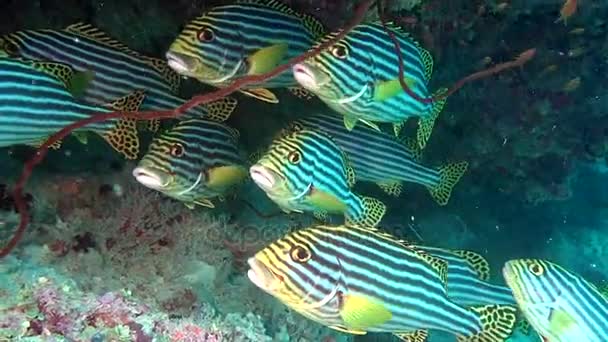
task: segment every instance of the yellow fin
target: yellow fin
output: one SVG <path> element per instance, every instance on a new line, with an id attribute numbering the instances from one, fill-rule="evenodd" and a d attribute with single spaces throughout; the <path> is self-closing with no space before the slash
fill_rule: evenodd
<path id="1" fill-rule="evenodd" d="M 288 87 L 288 91 L 289 91 L 294 95 L 299 98 L 306 100 L 310 100 L 314 98 L 314 94 L 302 87 Z"/>
<path id="2" fill-rule="evenodd" d="M 232 97 L 225 97 L 220 99 L 206 104 L 206 106 L 208 113 L 205 119 L 217 122 L 223 122 L 227 120 L 234 111 L 238 103 L 236 99 Z"/>
<path id="3" fill-rule="evenodd" d="M 71 134 L 72 135 L 82 144 L 85 145 L 89 144 L 88 143 L 88 132 L 84 131 L 76 131 Z"/>
<path id="4" fill-rule="evenodd" d="M 145 56 L 133 50 L 126 45 L 110 36 L 105 32 L 90 24 L 79 22 L 66 27 L 64 30 L 90 39 L 111 48 L 138 58 L 157 71 L 165 80 L 170 85 L 173 92 L 176 93 L 179 88 L 180 80 L 180 76 L 170 68 L 165 60 L 151 57 Z"/>
<path id="5" fill-rule="evenodd" d="M 73 73 L 69 83 L 68 89 L 72 95 L 76 98 L 82 98 L 93 80 L 95 76 L 93 71 L 87 70 L 89 71 L 75 72 Z"/>
<path id="6" fill-rule="evenodd" d="M 208 199 L 197 199 L 199 200 L 195 200 L 193 203 L 204 207 L 211 208 L 211 209 L 215 208 L 215 205 Z"/>
<path id="7" fill-rule="evenodd" d="M 457 342 L 469 342 L 492 341 L 505 341 L 511 334 L 517 321 L 517 309 L 514 307 L 502 305 L 485 305 L 487 306 L 471 307 L 470 310 L 478 315 L 481 326 L 481 330 L 473 336 L 457 336 Z"/>
<path id="8" fill-rule="evenodd" d="M 347 208 L 346 204 L 340 199 L 332 194 L 313 188 L 310 193 L 307 197 L 307 201 L 316 208 L 317 208 L 328 213 L 344 213 Z"/>
<path id="9" fill-rule="evenodd" d="M 446 102 L 446 97 L 441 97 L 433 102 L 429 115 L 422 117 L 420 117 L 418 122 L 417 139 L 420 148 L 424 149 L 432 132 L 435 122 L 442 110 Z M 439 96 L 447 92 L 447 88 L 442 88 L 433 94 L 433 97 Z"/>
<path id="10" fill-rule="evenodd" d="M 383 324 L 392 318 L 392 313 L 380 302 L 378 300 L 360 295 L 345 295 L 343 299 L 343 305 L 340 311 L 340 315 L 347 328 L 357 330 L 361 330 L 366 331 L 368 328 Z"/>
<path id="11" fill-rule="evenodd" d="M 353 131 L 351 130 L 355 127 L 358 120 L 358 118 L 352 115 L 349 115 L 345 114 L 343 119 L 345 127 L 348 131 Z"/>
<path id="12" fill-rule="evenodd" d="M 480 280 L 487 281 L 490 279 L 490 266 L 488 261 L 481 255 L 475 252 L 466 250 L 452 250 L 451 252 L 465 260 L 476 272 Z"/>
<path id="13" fill-rule="evenodd" d="M 378 101 L 383 101 L 393 97 L 401 93 L 405 93 L 401 85 L 399 78 L 394 79 L 377 83 L 375 88 L 373 100 Z M 411 89 L 415 83 L 415 79 L 405 78 L 404 80 L 407 86 Z"/>
<path id="14" fill-rule="evenodd" d="M 76 98 L 82 97 L 90 85 L 90 84 L 94 77 L 94 73 L 91 71 L 78 71 L 66 64 L 53 62 L 39 61 L 26 61 L 31 65 L 38 70 L 51 75 L 62 82 L 70 93 Z"/>
<path id="15" fill-rule="evenodd" d="M 249 66 L 248 75 L 258 75 L 266 73 L 274 69 L 281 64 L 281 62 L 286 56 L 288 49 L 288 43 L 281 43 L 273 45 L 260 49 L 248 57 Z"/>
<path id="16" fill-rule="evenodd" d="M 552 309 L 549 319 L 549 330 L 556 333 L 556 335 L 563 335 L 559 332 L 563 331 L 566 332 L 572 328 L 577 326 L 577 322 L 574 317 L 573 317 L 564 310 L 562 309 Z"/>
<path id="17" fill-rule="evenodd" d="M 443 206 L 448 204 L 453 188 L 458 182 L 466 171 L 468 167 L 468 162 L 459 162 L 446 165 L 439 169 L 439 183 L 432 187 L 427 187 L 432 197 L 438 204 Z"/>
<path id="18" fill-rule="evenodd" d="M 419 147 L 417 143 L 416 139 L 415 139 L 408 137 L 402 137 L 400 139 L 403 145 L 409 153 L 410 153 L 413 160 L 418 161 L 420 160 L 422 155 L 422 151 Z"/>
<path id="19" fill-rule="evenodd" d="M 432 56 L 429 51 L 423 48 L 419 47 L 418 49 L 419 49 L 420 54 L 424 67 L 424 75 L 427 85 L 432 76 L 433 70 L 433 60 Z"/>
<path id="20" fill-rule="evenodd" d="M 373 129 L 379 132 L 382 132 L 379 126 L 376 124 L 372 122 L 367 120 L 359 119 L 359 121 L 360 121 Z"/>
<path id="21" fill-rule="evenodd" d="M 394 337 L 395 336 L 402 341 L 407 342 L 426 342 L 426 341 L 428 337 L 428 331 L 426 330 L 416 330 L 414 331 L 402 333 L 394 333 Z"/>
<path id="22" fill-rule="evenodd" d="M 208 175 L 207 186 L 217 189 L 226 189 L 234 186 L 243 181 L 247 176 L 248 172 L 244 167 L 235 165 L 228 166 L 222 166 L 213 168 L 208 171 Z"/>
<path id="23" fill-rule="evenodd" d="M 377 183 L 380 188 L 386 193 L 391 196 L 398 197 L 401 195 L 403 188 L 403 184 L 399 181 L 386 181 L 384 182 L 379 182 Z"/>
<path id="24" fill-rule="evenodd" d="M 118 120 L 112 129 L 101 134 L 105 141 L 117 151 L 124 155 L 128 159 L 135 159 L 138 157 L 140 144 L 137 129 L 137 120 L 132 118 L 124 118 Z M 145 97 L 145 93 L 142 91 L 136 91 L 131 94 L 116 100 L 110 106 L 116 110 L 130 112 L 134 112 L 138 110 Z"/>
<path id="25" fill-rule="evenodd" d="M 364 335 L 368 333 L 366 331 L 350 329 L 338 326 L 329 326 L 329 328 L 342 332 L 349 334 L 360 335 Z"/>
<path id="26" fill-rule="evenodd" d="M 279 103 L 279 101 L 275 94 L 270 91 L 267 89 L 261 88 L 257 88 L 259 89 L 240 89 L 239 91 L 244 94 L 248 96 L 252 97 L 265 102 L 274 104 Z"/>
<path id="27" fill-rule="evenodd" d="M 348 225 L 364 226 L 369 227 L 375 227 L 379 224 L 386 212 L 386 206 L 384 203 L 377 199 L 369 197 L 361 197 L 361 200 L 363 208 L 363 212 L 360 218 L 356 219 L 352 214 L 347 215 L 346 221 Z"/>

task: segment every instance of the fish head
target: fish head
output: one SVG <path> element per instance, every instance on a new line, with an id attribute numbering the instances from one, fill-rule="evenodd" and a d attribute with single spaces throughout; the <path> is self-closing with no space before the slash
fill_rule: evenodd
<path id="1" fill-rule="evenodd" d="M 250 175 L 256 184 L 272 198 L 276 200 L 287 201 L 296 201 L 308 195 L 314 182 L 314 173 L 318 166 L 318 160 L 314 155 L 311 132 L 306 130 L 285 132 L 279 138 L 275 139 L 268 150 L 260 159 L 257 163 L 250 168 Z"/>
<path id="2" fill-rule="evenodd" d="M 161 134 L 152 141 L 148 151 L 140 161 L 132 173 L 138 182 L 151 189 L 159 191 L 178 200 L 189 201 L 195 198 L 200 198 L 205 190 L 208 179 L 208 167 L 200 146 L 196 141 L 184 133 L 183 122 Z"/>
<path id="3" fill-rule="evenodd" d="M 246 69 L 244 51 L 238 43 L 241 27 L 238 21 L 230 21 L 230 6 L 218 6 L 206 12 L 201 16 L 188 23 L 172 44 L 166 54 L 166 58 L 170 67 L 179 74 L 195 78 L 201 82 L 212 85 L 225 83 L 240 76 Z"/>
<path id="4" fill-rule="evenodd" d="M 361 99 L 366 100 L 372 90 L 370 84 L 374 84 L 374 64 L 368 48 L 360 43 L 360 33 L 355 30 L 333 45 L 301 63 L 295 64 L 292 68 L 293 76 L 299 84 L 325 101 L 334 102 L 350 102 Z M 319 42 L 316 47 L 325 42 L 336 37 L 336 32 L 328 35 Z"/>
<path id="5" fill-rule="evenodd" d="M 319 257 L 321 252 L 315 241 L 307 238 L 307 231 L 311 228 L 292 232 L 274 241 L 248 259 L 249 269 L 247 273 L 248 277 L 253 284 L 298 312 L 311 312 L 333 303 L 336 298 L 340 280 L 338 263 L 330 258 L 329 260 Z"/>

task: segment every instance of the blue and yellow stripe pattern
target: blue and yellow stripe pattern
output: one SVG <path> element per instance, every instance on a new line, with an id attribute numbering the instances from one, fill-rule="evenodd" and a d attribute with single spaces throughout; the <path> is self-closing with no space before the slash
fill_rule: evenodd
<path id="1" fill-rule="evenodd" d="M 286 134 L 276 139 L 257 163 L 251 167 L 250 172 L 251 176 L 258 186 L 276 203 L 286 212 L 311 212 L 321 216 L 328 214 L 344 214 L 347 222 L 375 226 L 380 222 L 386 210 L 385 205 L 376 199 L 359 196 L 351 191 L 351 187 L 354 183 L 354 174 L 343 152 L 333 140 L 322 132 L 304 129 Z"/>
<path id="2" fill-rule="evenodd" d="M 238 142 L 239 134 L 236 130 L 221 123 L 203 119 L 187 119 L 179 122 L 172 128 L 156 137 L 152 142 L 147 152 L 132 173 L 136 180 L 146 187 L 159 191 L 168 196 L 183 202 L 187 206 L 192 208 L 196 205 L 212 208 L 216 207 L 211 200 L 227 195 L 238 187 L 247 177 L 247 170 L 244 159 L 239 150 Z"/>
<path id="3" fill-rule="evenodd" d="M 236 2 L 232 4 L 212 7 L 201 15 L 188 23 L 170 47 L 166 55 L 170 66 L 180 74 L 195 78 L 204 83 L 221 88 L 246 75 L 257 75 L 270 71 L 275 67 L 307 51 L 325 32 L 323 26 L 311 16 L 298 13 L 278 0 L 251 0 Z M 277 103 L 278 99 L 268 88 L 296 87 L 297 83 L 291 72 L 287 71 L 265 82 L 248 86 L 241 92 L 270 103 Z"/>
<path id="4" fill-rule="evenodd" d="M 354 334 L 364 334 L 368 332 L 388 332 L 406 338 L 426 336 L 428 330 L 438 330 L 448 332 L 457 336 L 458 341 L 485 342 L 504 341 L 511 333 L 516 320 L 516 310 L 513 306 L 497 305 L 488 305 L 466 308 L 452 301 L 447 292 L 447 262 L 376 229 L 364 227 L 342 226 L 317 226 L 292 232 L 261 250 L 248 260 L 249 267 L 248 276 L 254 284 L 306 317 L 334 329 Z"/>
<path id="5" fill-rule="evenodd" d="M 42 62 L 4 57 L 0 59 L 0 147 L 21 144 L 38 146 L 51 135 L 68 125 L 96 114 L 111 112 L 115 110 L 137 111 L 144 98 L 144 93 L 138 91 L 121 98 L 105 107 L 87 104 L 74 98 L 70 90 L 77 75 L 71 67 L 60 63 Z M 129 159 L 135 159 L 140 151 L 135 119 L 114 119 L 89 125 L 75 132 L 92 131 L 97 133 L 116 150 Z"/>
<path id="6" fill-rule="evenodd" d="M 90 81 L 79 98 L 91 104 L 104 105 L 137 90 L 143 90 L 147 93 L 140 110 L 171 110 L 183 104 L 187 101 L 177 96 L 180 83 L 179 75 L 169 68 L 165 60 L 149 57 L 132 50 L 128 47 L 95 27 L 84 23 L 78 23 L 59 30 L 50 29 L 17 31 L 0 37 L 0 49 L 10 56 L 42 61 L 49 61 L 66 64 L 78 71 L 90 73 Z M 194 117 L 207 117 L 217 121 L 228 117 L 236 105 L 236 99 L 226 98 L 211 106 L 196 106 L 184 114 Z"/>
<path id="7" fill-rule="evenodd" d="M 507 283 L 512 290 L 515 298 L 520 309 L 529 323 L 545 341 L 556 342 L 567 342 L 578 341 L 599 342 L 608 341 L 608 298 L 600 292 L 598 288 L 580 276 L 567 270 L 559 265 L 545 260 L 533 259 L 519 259 L 508 261 L 503 268 L 503 274 Z"/>
<path id="8" fill-rule="evenodd" d="M 402 90 L 399 80 L 399 62 L 394 50 L 393 43 L 381 23 L 367 23 L 358 25 L 341 40 L 327 50 L 314 57 L 293 67 L 293 72 L 296 79 L 303 87 L 315 94 L 331 108 L 343 115 L 344 125 L 350 130 L 360 121 L 379 131 L 377 123 L 390 123 L 394 125 L 395 136 L 399 133 L 404 122 L 411 117 L 419 118 L 419 127 L 417 135 L 419 145 L 422 149 L 430 136 L 435 120 L 445 104 L 445 99 L 427 103 L 415 99 Z M 399 42 L 404 64 L 404 76 L 409 87 L 418 97 L 427 98 L 432 96 L 428 89 L 427 84 L 432 74 L 433 62 L 431 55 L 407 34 L 395 26 L 389 25 L 388 30 L 392 30 Z M 321 39 L 318 44 L 334 39 L 338 32 L 334 32 Z"/>
<path id="9" fill-rule="evenodd" d="M 379 132 L 367 126 L 362 125 L 354 127 L 351 131 L 347 130 L 338 116 L 324 113 L 305 117 L 297 120 L 290 124 L 287 131 L 309 128 L 320 130 L 328 134 L 340 147 L 346 154 L 355 172 L 357 181 L 367 181 L 376 183 L 386 192 L 391 195 L 399 196 L 402 190 L 403 182 L 412 182 L 425 186 L 435 201 L 441 205 L 447 205 L 453 188 L 467 170 L 468 162 L 451 163 L 436 169 L 424 166 L 418 162 L 420 150 L 413 140 L 405 139 L 399 140 L 390 135 L 383 132 Z"/>

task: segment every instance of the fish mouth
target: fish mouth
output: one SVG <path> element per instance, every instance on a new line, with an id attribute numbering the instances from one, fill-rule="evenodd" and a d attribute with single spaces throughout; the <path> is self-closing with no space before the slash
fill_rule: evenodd
<path id="1" fill-rule="evenodd" d="M 280 174 L 269 168 L 258 164 L 251 166 L 249 172 L 252 179 L 256 184 L 265 191 L 270 191 L 277 187 L 277 183 L 280 179 Z"/>
<path id="2" fill-rule="evenodd" d="M 314 67 L 306 63 L 298 63 L 293 66 L 292 70 L 294 77 L 299 84 L 303 87 L 313 92 L 320 89 L 324 85 L 328 83 L 330 79 L 325 73 Z"/>
<path id="3" fill-rule="evenodd" d="M 139 166 L 132 171 L 132 175 L 134 176 L 137 181 L 146 187 L 155 190 L 163 190 L 169 185 L 173 178 L 174 177 L 167 172 L 162 170 Z"/>
<path id="4" fill-rule="evenodd" d="M 186 76 L 195 76 L 195 70 L 198 64 L 198 60 L 194 57 L 182 53 L 171 51 L 166 52 L 166 57 L 169 67 L 179 74 Z"/>
<path id="5" fill-rule="evenodd" d="M 250 268 L 247 273 L 249 280 L 255 285 L 261 289 L 267 292 L 272 292 L 276 290 L 279 286 L 281 282 L 279 278 L 267 267 L 264 264 L 254 257 L 252 257 L 247 260 L 247 262 Z"/>

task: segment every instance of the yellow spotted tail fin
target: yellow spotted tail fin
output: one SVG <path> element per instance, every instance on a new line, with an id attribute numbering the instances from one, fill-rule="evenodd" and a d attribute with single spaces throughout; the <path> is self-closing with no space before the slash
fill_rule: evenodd
<path id="1" fill-rule="evenodd" d="M 133 118 L 123 118 L 116 121 L 115 126 L 109 130 L 102 133 L 102 138 L 117 151 L 122 154 L 128 159 L 135 159 L 138 157 L 140 144 L 139 141 L 137 127 L 137 120 Z M 133 112 L 138 111 L 145 97 L 145 91 L 138 90 L 124 97 L 118 99 L 109 105 L 113 108 L 118 111 Z"/>
<path id="2" fill-rule="evenodd" d="M 385 204 L 379 200 L 374 198 L 366 197 L 361 197 L 361 200 L 363 208 L 363 212 L 358 219 L 353 215 L 347 213 L 347 224 L 359 226 L 370 227 L 376 227 L 380 222 L 385 214 L 387 209 Z"/>
<path id="3" fill-rule="evenodd" d="M 438 184 L 432 187 L 428 187 L 429 192 L 435 201 L 440 205 L 446 205 L 449 201 L 453 188 L 458 182 L 466 171 L 468 167 L 468 162 L 459 162 L 446 165 L 439 169 L 440 178 Z"/>
<path id="4" fill-rule="evenodd" d="M 417 137 L 417 141 L 420 148 L 424 149 L 432 132 L 435 122 L 442 110 L 445 105 L 447 98 L 443 96 L 448 90 L 447 88 L 441 88 L 433 94 L 433 98 L 438 98 L 432 103 L 432 107 L 429 114 L 423 117 L 420 117 L 418 122 Z"/>
<path id="5" fill-rule="evenodd" d="M 511 334 L 517 321 L 517 310 L 515 307 L 503 305 L 486 305 L 488 306 L 473 307 L 469 309 L 479 315 L 479 322 L 481 326 L 481 330 L 476 334 L 472 336 L 457 336 L 457 342 L 501 342 L 506 340 Z"/>

